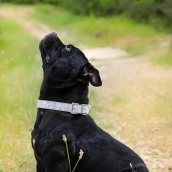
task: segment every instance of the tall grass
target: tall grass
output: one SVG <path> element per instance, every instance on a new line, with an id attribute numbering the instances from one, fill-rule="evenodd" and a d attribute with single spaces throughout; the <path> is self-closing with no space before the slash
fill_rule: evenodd
<path id="1" fill-rule="evenodd" d="M 1 18 L 0 21 L 0 72 L 0 82 L 1 80 L 0 89 L 0 155 L 0 170 L 5 172 L 12 171 L 32 171 L 34 161 L 32 156 L 32 152 L 30 144 L 30 131 L 33 125 L 33 121 L 35 120 L 36 104 L 36 99 L 38 95 L 38 91 L 40 83 L 40 71 L 41 61 L 38 57 L 38 41 L 35 39 L 30 37 L 26 31 L 16 24 L 6 19 Z"/>

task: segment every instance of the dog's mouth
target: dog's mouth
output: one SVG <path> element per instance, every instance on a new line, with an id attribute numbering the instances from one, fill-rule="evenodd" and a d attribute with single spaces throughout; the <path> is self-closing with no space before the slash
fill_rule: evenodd
<path id="1" fill-rule="evenodd" d="M 49 47 L 53 45 L 55 42 L 59 42 L 59 44 L 62 44 L 61 40 L 60 40 L 55 32 L 53 32 L 45 36 L 44 41 L 44 45 Z"/>
<path id="2" fill-rule="evenodd" d="M 40 43 L 40 49 L 44 49 L 42 50 L 46 51 L 50 49 L 51 49 L 51 47 L 55 44 L 56 44 L 56 48 L 60 48 L 61 46 L 65 46 L 64 45 L 55 32 L 53 32 L 49 34 L 44 37 Z"/>

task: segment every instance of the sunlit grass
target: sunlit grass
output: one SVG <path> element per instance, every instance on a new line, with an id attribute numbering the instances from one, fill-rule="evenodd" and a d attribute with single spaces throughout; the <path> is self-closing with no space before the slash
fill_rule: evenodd
<path id="1" fill-rule="evenodd" d="M 130 55 L 136 55 L 144 53 L 150 49 L 156 42 L 157 37 L 161 35 L 152 27 L 144 24 L 140 24 L 135 22 L 131 20 L 120 17 L 103 18 L 103 17 L 97 19 L 94 15 L 87 17 L 72 14 L 60 8 L 48 5 L 40 5 L 36 6 L 33 12 L 31 16 L 45 23 L 54 28 L 66 33 L 68 37 L 75 37 L 71 41 L 78 45 L 87 45 L 88 47 L 107 46 L 122 48 L 132 53 Z"/>
<path id="2" fill-rule="evenodd" d="M 28 169 L 25 171 L 32 171 L 34 167 L 34 159 L 32 153 L 30 141 L 30 131 L 33 126 L 33 121 L 35 120 L 36 112 L 36 103 L 38 95 L 38 91 L 40 82 L 40 72 L 41 60 L 37 57 L 38 51 L 38 41 L 32 38 L 19 26 L 11 21 L 1 18 L 0 21 L 0 68 L 1 72 L 0 77 L 1 82 L 0 87 L 0 125 L 0 165 L 0 169 L 6 172 L 11 171 L 24 171 L 21 169 Z M 40 67 L 37 69 L 38 65 Z"/>

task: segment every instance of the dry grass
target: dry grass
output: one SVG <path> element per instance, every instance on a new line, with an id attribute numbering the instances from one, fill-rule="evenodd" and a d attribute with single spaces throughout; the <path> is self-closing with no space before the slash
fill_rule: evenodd
<path id="1" fill-rule="evenodd" d="M 145 161 L 152 172 L 170 172 L 172 167 L 171 163 L 172 159 L 172 137 L 171 133 L 172 127 L 172 110 L 171 106 L 172 98 L 172 69 L 148 64 L 141 57 L 138 58 L 109 60 L 105 62 L 103 61 L 92 62 L 98 65 L 103 79 L 103 87 L 98 89 L 93 89 L 94 94 L 92 104 L 97 98 L 99 101 L 97 106 L 102 109 L 93 111 L 94 117 L 99 124 L 101 126 L 119 140 L 125 143 L 135 150 Z"/>

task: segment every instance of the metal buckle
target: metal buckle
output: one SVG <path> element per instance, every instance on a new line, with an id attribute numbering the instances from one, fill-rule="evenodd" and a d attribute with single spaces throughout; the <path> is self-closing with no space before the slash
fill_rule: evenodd
<path id="1" fill-rule="evenodd" d="M 75 112 L 76 106 L 76 105 L 80 105 L 77 103 L 72 103 L 72 108 L 70 113 L 73 114 L 79 114 Z"/>
<path id="2" fill-rule="evenodd" d="M 81 110 L 81 114 L 85 115 L 89 114 L 90 108 L 90 106 L 86 104 L 82 104 Z M 89 109 L 88 112 L 89 113 L 83 113 L 84 107 L 85 106 Z"/>

